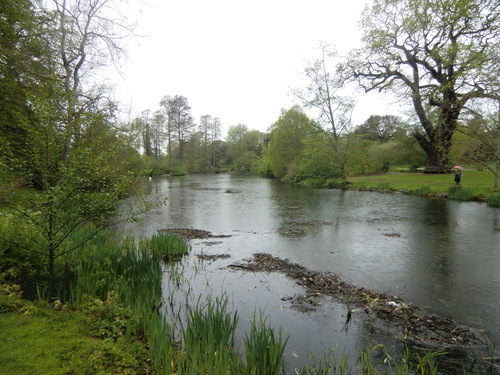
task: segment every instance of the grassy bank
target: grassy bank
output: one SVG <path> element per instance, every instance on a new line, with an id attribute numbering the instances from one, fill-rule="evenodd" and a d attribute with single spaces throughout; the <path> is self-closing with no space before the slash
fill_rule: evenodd
<path id="1" fill-rule="evenodd" d="M 349 187 L 354 189 L 365 190 L 385 190 L 404 191 L 412 194 L 433 196 L 431 195 L 448 196 L 451 190 L 455 189 L 454 174 L 434 174 L 412 173 L 386 173 L 388 174 L 354 176 L 349 178 Z M 464 171 L 460 185 L 462 190 L 467 191 L 467 199 L 462 200 L 477 200 L 484 201 L 490 196 L 498 194 L 498 190 L 493 189 L 494 177 L 492 173 L 485 171 L 471 171 Z"/>

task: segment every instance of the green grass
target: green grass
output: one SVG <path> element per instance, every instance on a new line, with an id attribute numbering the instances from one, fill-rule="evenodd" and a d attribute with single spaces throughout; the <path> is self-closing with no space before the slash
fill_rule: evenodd
<path id="1" fill-rule="evenodd" d="M 422 188 L 427 185 L 431 194 L 440 194 L 447 195 L 450 187 L 455 185 L 453 174 L 434 174 L 412 173 L 386 173 L 388 174 L 355 176 L 349 178 L 350 186 L 355 189 L 366 190 L 370 189 L 375 190 L 384 189 L 408 191 L 409 193 L 416 194 L 423 193 Z M 478 199 L 483 200 L 496 192 L 493 188 L 494 181 L 494 177 L 492 173 L 487 171 L 473 171 L 465 170 L 462 176 L 461 186 L 470 190 L 472 195 L 469 199 Z"/>
<path id="2" fill-rule="evenodd" d="M 16 304 L 15 311 L 0 313 L 0 331 L 2 335 L 0 342 L 0 374 L 49 374 L 54 375 L 61 374 L 132 374 L 145 373 L 148 367 L 143 357 L 144 344 L 136 340 L 129 340 L 125 337 L 121 337 L 114 340 L 103 340 L 96 337 L 88 324 L 88 317 L 84 312 L 67 310 L 63 311 L 57 311 L 47 305 L 39 305 L 27 302 L 13 301 L 11 297 L 0 295 L 0 299 L 3 305 L 10 304 Z"/>

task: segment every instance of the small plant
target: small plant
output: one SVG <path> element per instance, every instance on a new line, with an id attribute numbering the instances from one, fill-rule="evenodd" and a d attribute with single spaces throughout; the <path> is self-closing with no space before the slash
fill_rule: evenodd
<path id="1" fill-rule="evenodd" d="M 381 182 L 377 184 L 377 189 L 380 190 L 389 190 L 390 188 L 390 184 L 387 182 Z"/>
<path id="2" fill-rule="evenodd" d="M 494 193 L 496 194 L 489 195 L 486 199 L 486 203 L 490 206 L 496 207 L 500 207 L 500 193 Z"/>
<path id="3" fill-rule="evenodd" d="M 244 339 L 247 368 L 247 373 L 257 375 L 276 374 L 280 374 L 284 373 L 285 367 L 285 363 L 283 355 L 288 338 L 284 339 L 281 329 L 275 334 L 274 330 L 267 324 L 267 319 L 261 314 L 258 323 L 253 317 L 250 334 L 246 334 Z"/>
<path id="4" fill-rule="evenodd" d="M 169 232 L 159 232 L 153 235 L 149 241 L 149 245 L 151 249 L 152 253 L 154 257 L 163 259 L 168 261 L 178 259 L 185 255 L 189 253 L 189 245 L 185 239 L 175 233 Z"/>
<path id="5" fill-rule="evenodd" d="M 473 194 L 472 190 L 463 187 L 459 185 L 455 185 L 455 186 L 450 187 L 448 191 L 448 199 L 463 201 L 468 201 L 472 199 L 473 198 Z"/>
<path id="6" fill-rule="evenodd" d="M 421 186 L 414 191 L 413 192 L 414 195 L 419 196 L 426 196 L 430 194 L 431 189 L 429 185 L 423 185 L 425 186 Z"/>
<path id="7" fill-rule="evenodd" d="M 178 369 L 177 373 L 181 374 L 236 373 L 241 365 L 241 358 L 235 350 L 235 339 L 234 335 L 238 321 L 238 317 L 236 313 L 232 315 L 227 312 L 227 297 L 224 296 L 213 301 L 209 296 L 205 305 L 201 306 L 200 301 L 189 313 L 187 325 L 183 332 L 184 350 L 178 357 Z"/>

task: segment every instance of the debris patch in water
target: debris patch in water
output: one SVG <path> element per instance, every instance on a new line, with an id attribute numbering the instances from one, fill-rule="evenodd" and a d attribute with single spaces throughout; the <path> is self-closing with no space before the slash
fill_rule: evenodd
<path id="1" fill-rule="evenodd" d="M 228 267 L 255 272 L 277 272 L 282 273 L 291 278 L 306 289 L 308 293 L 328 295 L 355 306 L 370 318 L 376 318 L 385 323 L 379 326 L 388 326 L 400 338 L 424 346 L 428 346 L 437 348 L 466 347 L 472 346 L 483 347 L 488 343 L 481 333 L 469 327 L 458 324 L 450 319 L 423 311 L 415 305 L 404 302 L 400 297 L 394 296 L 355 286 L 344 281 L 337 275 L 329 272 L 318 272 L 309 270 L 302 266 L 264 253 L 257 253 L 250 259 L 245 259 L 245 264 L 233 264 Z"/>
<path id="2" fill-rule="evenodd" d="M 172 232 L 177 234 L 189 240 L 192 239 L 198 239 L 219 238 L 228 238 L 232 235 L 214 235 L 210 232 L 205 230 L 194 229 L 188 228 L 167 228 L 159 230 L 162 232 Z"/>

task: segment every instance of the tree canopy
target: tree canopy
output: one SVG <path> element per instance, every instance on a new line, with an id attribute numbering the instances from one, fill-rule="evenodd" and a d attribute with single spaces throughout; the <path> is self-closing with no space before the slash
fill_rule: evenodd
<path id="1" fill-rule="evenodd" d="M 446 166 L 452 138 L 463 110 L 471 99 L 499 98 L 499 50 L 500 4 L 495 0 L 374 0 L 373 4 L 363 15 L 362 26 L 364 30 L 363 47 L 353 52 L 348 64 L 352 74 L 366 91 L 390 91 L 411 103 L 418 119 L 419 127 L 415 128 L 414 135 L 426 154 L 430 165 Z"/>

